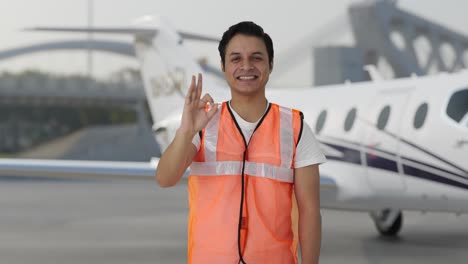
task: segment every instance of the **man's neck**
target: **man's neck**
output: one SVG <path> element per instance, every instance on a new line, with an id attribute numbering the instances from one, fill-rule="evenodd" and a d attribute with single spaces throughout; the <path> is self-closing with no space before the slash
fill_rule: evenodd
<path id="1" fill-rule="evenodd" d="M 267 101 L 265 96 L 252 97 L 245 97 L 233 96 L 231 102 L 231 106 L 235 112 L 236 111 L 238 115 L 246 121 L 253 123 L 258 121 L 263 115 L 267 106 Z"/>

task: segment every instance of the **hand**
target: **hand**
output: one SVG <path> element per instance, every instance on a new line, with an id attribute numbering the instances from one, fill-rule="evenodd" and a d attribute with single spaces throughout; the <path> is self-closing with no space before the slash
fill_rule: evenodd
<path id="1" fill-rule="evenodd" d="M 217 104 L 215 104 L 212 98 L 209 94 L 205 94 L 200 100 L 200 98 L 202 91 L 202 75 L 198 73 L 198 80 L 195 86 L 196 79 L 195 76 L 192 76 L 192 81 L 185 98 L 185 102 L 182 116 L 181 125 L 179 131 L 186 133 L 192 137 L 206 126 L 209 121 L 214 115 L 218 109 Z M 208 111 L 206 108 L 207 103 L 210 107 Z"/>

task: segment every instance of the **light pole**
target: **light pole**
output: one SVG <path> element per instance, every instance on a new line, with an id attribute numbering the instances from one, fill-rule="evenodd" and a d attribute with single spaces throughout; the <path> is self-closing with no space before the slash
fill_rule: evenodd
<path id="1" fill-rule="evenodd" d="M 93 36 L 91 31 L 88 31 L 88 35 L 87 37 L 88 41 L 87 62 L 87 66 L 89 83 L 88 87 L 89 89 L 92 83 L 93 64 L 92 51 L 92 42 Z M 87 12 L 88 16 L 87 15 L 88 21 L 88 28 L 91 29 L 93 25 L 93 0 L 88 0 Z"/>

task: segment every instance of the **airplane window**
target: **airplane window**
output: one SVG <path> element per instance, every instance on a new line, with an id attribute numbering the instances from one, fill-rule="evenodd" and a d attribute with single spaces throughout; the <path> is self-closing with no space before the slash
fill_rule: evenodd
<path id="1" fill-rule="evenodd" d="M 467 116 L 468 112 L 468 89 L 463 89 L 465 90 L 460 90 L 454 93 L 450 98 L 449 102 L 447 106 L 446 112 L 449 117 L 458 123 L 462 123 L 462 120 L 464 120 L 464 117 Z"/>
<path id="2" fill-rule="evenodd" d="M 346 132 L 350 130 L 353 126 L 356 116 L 356 108 L 352 108 L 348 113 L 346 117 L 344 125 L 344 129 Z"/>
<path id="3" fill-rule="evenodd" d="M 326 120 L 327 112 L 326 110 L 323 110 L 319 115 L 317 120 L 315 130 L 317 135 L 318 134 L 319 134 L 323 128 Z"/>
<path id="4" fill-rule="evenodd" d="M 390 106 L 386 105 L 381 111 L 379 115 L 377 123 L 377 127 L 379 130 L 383 130 L 386 126 L 387 125 L 390 114 Z"/>
<path id="5" fill-rule="evenodd" d="M 415 129 L 418 129 L 422 127 L 425 121 L 427 115 L 428 109 L 428 104 L 426 103 L 422 103 L 418 108 L 415 114 L 414 119 L 413 126 L 414 124 Z"/>

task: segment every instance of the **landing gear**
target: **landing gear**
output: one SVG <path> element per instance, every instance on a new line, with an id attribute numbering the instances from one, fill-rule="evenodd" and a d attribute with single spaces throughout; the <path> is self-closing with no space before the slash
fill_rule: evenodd
<path id="1" fill-rule="evenodd" d="M 370 215 L 374 222 L 377 229 L 382 236 L 387 237 L 394 237 L 398 234 L 401 229 L 403 221 L 403 216 L 401 210 L 391 209 L 385 209 L 377 211 L 371 211 Z"/>

